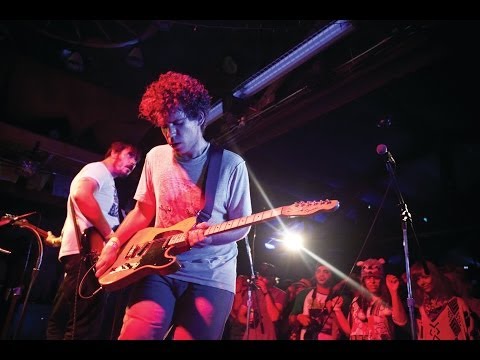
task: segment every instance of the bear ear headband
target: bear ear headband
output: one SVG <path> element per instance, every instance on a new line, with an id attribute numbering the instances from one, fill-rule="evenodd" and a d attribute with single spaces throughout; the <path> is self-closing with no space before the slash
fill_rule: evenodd
<path id="1" fill-rule="evenodd" d="M 383 265 L 386 261 L 382 258 L 376 259 L 371 258 L 364 261 L 360 261 L 356 264 L 361 267 L 361 272 L 360 277 L 363 282 L 363 278 L 374 276 L 372 277 L 377 277 L 382 278 L 383 276 Z"/>
<path id="2" fill-rule="evenodd" d="M 382 258 L 378 258 L 380 259 L 370 259 L 363 261 L 359 261 L 355 264 L 360 267 L 365 264 L 366 266 L 368 261 L 369 263 L 369 260 L 372 260 L 377 262 L 383 265 L 384 263 L 385 265 L 385 260 Z"/>

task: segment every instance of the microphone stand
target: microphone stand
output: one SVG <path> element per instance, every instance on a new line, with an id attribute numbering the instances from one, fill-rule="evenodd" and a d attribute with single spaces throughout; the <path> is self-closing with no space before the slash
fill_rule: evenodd
<path id="1" fill-rule="evenodd" d="M 28 223 L 22 223 L 15 221 L 11 224 L 21 228 L 25 228 L 33 232 L 34 235 L 37 242 L 37 256 L 35 264 L 32 270 L 30 281 L 28 287 L 27 292 L 24 298 L 18 322 L 12 332 L 13 332 L 12 340 L 15 340 L 21 329 L 22 329 L 25 312 L 27 308 L 31 291 L 39 273 L 42 262 L 43 254 L 43 245 L 42 240 L 35 226 Z M 12 316 L 15 309 L 16 302 L 21 298 L 21 286 L 16 288 L 12 289 L 12 300 L 2 332 L 1 339 L 6 339 L 8 329 L 12 320 Z M 27 257 L 25 268 L 28 266 L 29 261 Z"/>
<path id="2" fill-rule="evenodd" d="M 245 330 L 246 334 L 246 339 L 249 340 L 250 322 L 252 303 L 252 287 L 255 292 L 257 287 L 255 283 L 255 278 L 256 278 L 253 266 L 253 262 L 252 253 L 248 239 L 249 236 L 245 237 L 246 250 L 249 261 L 250 271 L 250 278 L 248 282 L 247 299 L 247 305 L 246 328 Z M 256 225 L 254 225 L 253 239 L 253 243 L 255 242 L 256 234 Z"/>
<path id="3" fill-rule="evenodd" d="M 415 332 L 414 309 L 414 300 L 412 295 L 412 291 L 410 269 L 409 259 L 408 236 L 408 223 L 412 224 L 412 217 L 404 200 L 397 181 L 395 173 L 395 161 L 390 155 L 386 162 L 386 166 L 391 178 L 398 198 L 401 211 L 401 219 L 403 242 L 406 272 L 407 288 L 407 304 L 409 311 L 410 325 L 411 329 L 412 339 L 416 340 Z"/>
<path id="4" fill-rule="evenodd" d="M 22 328 L 24 317 L 31 291 L 39 273 L 42 262 L 43 254 L 43 245 L 41 237 L 37 231 L 34 227 L 27 223 L 28 224 L 23 224 L 17 226 L 28 229 L 32 231 L 37 241 L 37 257 L 35 265 L 32 271 L 30 282 L 23 303 L 18 323 L 13 335 L 13 339 L 14 341 Z"/>

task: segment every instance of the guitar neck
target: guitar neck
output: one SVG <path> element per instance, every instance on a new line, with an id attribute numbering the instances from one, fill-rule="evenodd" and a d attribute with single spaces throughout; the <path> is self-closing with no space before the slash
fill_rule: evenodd
<path id="1" fill-rule="evenodd" d="M 206 236 L 217 234 L 235 229 L 245 227 L 270 220 L 274 218 L 283 217 L 306 216 L 321 212 L 328 212 L 335 211 L 340 205 L 337 200 L 328 200 L 312 201 L 303 201 L 294 203 L 293 205 L 280 207 L 232 220 L 208 227 L 203 234 Z M 173 236 L 169 239 L 169 244 L 176 245 L 183 245 L 187 237 L 185 233 L 181 233 Z M 193 223 L 188 222 L 189 226 L 191 227 Z M 194 220 L 196 218 L 190 218 Z"/>
<path id="2" fill-rule="evenodd" d="M 277 208 L 254 214 L 244 217 L 232 220 L 215 225 L 211 226 L 207 228 L 204 234 L 207 236 L 216 234 L 231 230 L 248 226 L 259 223 L 264 222 L 276 217 L 280 217 L 282 214 L 282 207 Z"/>
<path id="3" fill-rule="evenodd" d="M 28 221 L 24 220 L 19 220 L 21 221 L 17 221 L 18 225 L 21 227 L 29 228 L 37 232 L 42 238 L 46 238 L 48 235 L 47 231 L 46 231 L 31 224 Z"/>
<path id="4" fill-rule="evenodd" d="M 267 221 L 275 217 L 278 217 L 282 215 L 282 207 L 274 209 L 268 210 L 263 212 L 240 218 L 232 220 L 208 227 L 205 231 L 205 236 L 213 235 L 235 229 L 240 228 Z M 186 243 L 186 233 L 180 233 L 174 235 L 170 237 L 168 243 L 172 245 L 180 246 Z"/>

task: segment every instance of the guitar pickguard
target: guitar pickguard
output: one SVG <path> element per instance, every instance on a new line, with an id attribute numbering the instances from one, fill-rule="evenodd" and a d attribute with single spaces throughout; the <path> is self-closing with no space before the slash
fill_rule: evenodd
<path id="1" fill-rule="evenodd" d="M 157 268 L 161 268 L 169 266 L 174 260 L 173 258 L 164 256 L 167 250 L 164 247 L 164 239 L 157 239 L 155 240 L 149 241 L 142 244 L 134 244 L 127 252 L 124 263 L 117 267 L 111 269 L 110 274 L 126 271 L 134 270 L 140 267 L 146 267 L 153 266 Z"/>

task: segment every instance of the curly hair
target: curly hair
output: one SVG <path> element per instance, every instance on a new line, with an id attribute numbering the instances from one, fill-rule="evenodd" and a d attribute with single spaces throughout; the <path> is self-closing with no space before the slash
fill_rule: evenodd
<path id="1" fill-rule="evenodd" d="M 203 84 L 191 76 L 171 71 L 160 75 L 159 78 L 148 86 L 143 96 L 139 106 L 139 116 L 158 126 L 162 120 L 166 119 L 177 110 L 182 110 L 189 119 L 198 119 L 202 113 L 206 117 L 210 108 L 211 97 Z M 206 126 L 205 122 L 203 122 L 202 129 Z"/>

